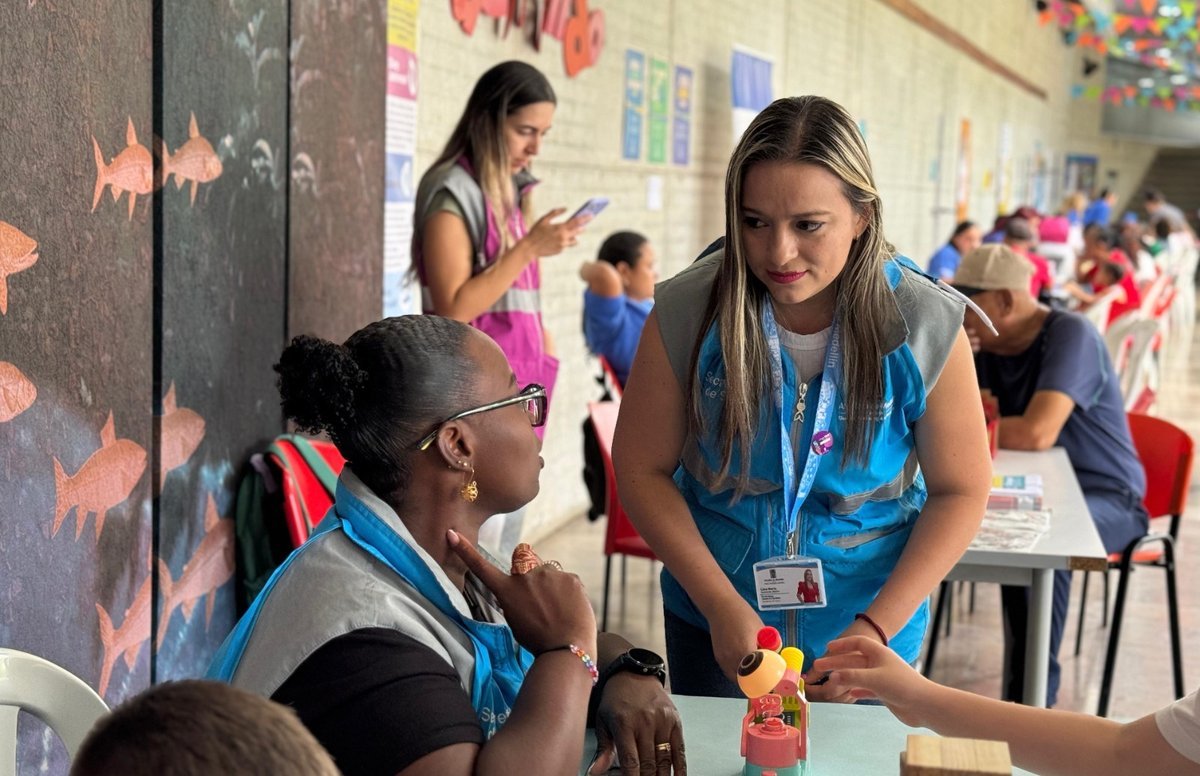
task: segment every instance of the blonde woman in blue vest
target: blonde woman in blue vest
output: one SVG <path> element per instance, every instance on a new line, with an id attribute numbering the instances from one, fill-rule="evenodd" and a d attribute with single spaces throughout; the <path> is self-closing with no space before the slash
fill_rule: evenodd
<path id="1" fill-rule="evenodd" d="M 501 570 L 475 550 L 480 527 L 493 515 L 517 509 L 537 496 L 542 459 L 537 429 L 545 422 L 546 387 L 521 383 L 495 341 L 463 323 L 436 316 L 403 316 L 369 324 L 340 345 L 305 335 L 292 341 L 277 364 L 284 413 L 302 429 L 327 432 L 347 459 L 329 514 L 275 573 L 219 650 L 208 675 L 291 706 L 345 774 L 459 774 L 576 773 L 583 754 L 585 724 L 596 723 L 598 773 L 618 758 L 626 772 L 683 772 L 685 766 L 680 718 L 664 689 L 663 659 L 612 634 L 597 634 L 594 614 L 579 579 L 549 560 L 544 566 L 525 544 Z"/>
<path id="2" fill-rule="evenodd" d="M 729 165 L 726 186 L 726 235 L 687 270 L 659 285 L 628 383 L 616 435 L 615 452 L 621 499 L 643 536 L 664 564 L 663 587 L 668 654 L 674 693 L 738 696 L 734 672 L 764 623 L 775 627 L 806 655 L 806 670 L 837 637 L 861 635 L 889 644 L 906 662 L 916 661 L 928 619 L 928 595 L 961 556 L 982 521 L 991 469 L 971 351 L 962 327 L 964 300 L 925 276 L 884 239 L 882 207 L 863 138 L 845 109 L 821 97 L 779 99 L 760 114 L 742 136 Z M 848 689 L 810 674 L 810 699 L 849 701 Z M 794 591 L 810 570 L 822 589 L 817 603 L 798 601 Z"/>

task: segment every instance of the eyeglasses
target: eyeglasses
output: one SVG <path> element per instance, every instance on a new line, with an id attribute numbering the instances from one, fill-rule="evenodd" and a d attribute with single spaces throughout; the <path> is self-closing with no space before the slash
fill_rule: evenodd
<path id="1" fill-rule="evenodd" d="M 546 416 L 547 398 L 545 386 L 532 382 L 519 392 L 516 396 L 490 403 L 454 414 L 441 422 L 425 437 L 417 444 L 417 449 L 422 451 L 428 449 L 435 439 L 442 426 L 447 423 L 477 414 L 517 404 L 523 404 L 532 426 L 536 428 L 544 425 Z"/>

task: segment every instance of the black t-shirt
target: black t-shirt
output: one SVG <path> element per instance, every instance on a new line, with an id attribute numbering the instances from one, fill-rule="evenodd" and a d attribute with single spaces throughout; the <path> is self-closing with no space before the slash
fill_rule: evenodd
<path id="1" fill-rule="evenodd" d="M 356 630 L 327 642 L 307 658 L 272 696 L 272 700 L 292 706 L 304 724 L 333 757 L 340 770 L 349 776 L 357 774 L 393 776 L 426 754 L 457 743 L 484 744 L 484 736 L 476 714 L 454 668 L 437 653 L 408 636 L 385 627 Z"/>

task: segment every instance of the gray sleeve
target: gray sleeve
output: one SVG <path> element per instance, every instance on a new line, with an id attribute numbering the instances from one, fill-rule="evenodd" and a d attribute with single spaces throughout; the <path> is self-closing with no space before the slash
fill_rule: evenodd
<path id="1" fill-rule="evenodd" d="M 449 212 L 466 221 L 463 208 L 455 197 L 450 191 L 444 189 L 435 194 L 427 210 L 429 216 L 439 212 Z"/>
<path id="2" fill-rule="evenodd" d="M 684 270 L 656 286 L 654 310 L 663 344 L 682 391 L 687 391 L 692 353 L 703 332 L 704 315 L 714 282 L 723 257 L 723 250 L 702 257 Z"/>
<path id="3" fill-rule="evenodd" d="M 963 325 L 965 302 L 950 290 L 906 268 L 896 289 L 896 299 L 909 331 L 907 344 L 919 369 L 927 394 L 933 389 L 943 369 Z"/>

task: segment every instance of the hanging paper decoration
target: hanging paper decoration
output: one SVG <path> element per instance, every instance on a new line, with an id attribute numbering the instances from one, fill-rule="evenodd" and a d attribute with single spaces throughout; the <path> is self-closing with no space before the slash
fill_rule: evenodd
<path id="1" fill-rule="evenodd" d="M 1065 45 L 1082 47 L 1100 54 L 1141 64 L 1156 71 L 1151 77 L 1154 83 L 1147 91 L 1134 84 L 1118 84 L 1105 87 L 1076 84 L 1070 88 L 1074 99 L 1096 99 L 1112 104 L 1133 104 L 1153 107 L 1168 111 L 1195 110 L 1200 99 L 1200 87 L 1189 81 L 1200 80 L 1200 20 L 1197 16 L 1200 0 L 1119 0 L 1106 11 L 1092 8 L 1076 0 L 1037 0 L 1034 4 L 1040 25 L 1045 26 L 1055 21 Z M 1092 76 L 1100 64 L 1084 56 L 1083 77 Z"/>

